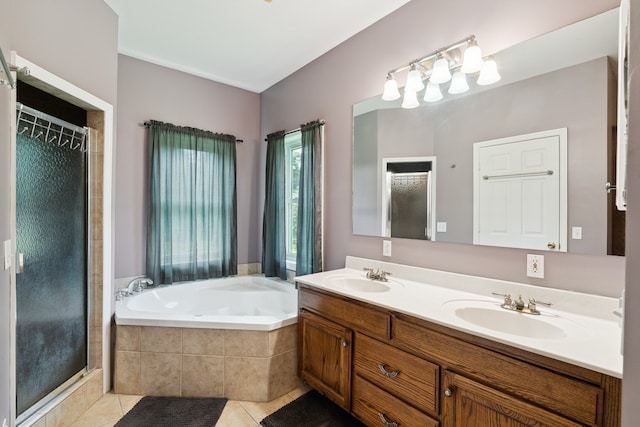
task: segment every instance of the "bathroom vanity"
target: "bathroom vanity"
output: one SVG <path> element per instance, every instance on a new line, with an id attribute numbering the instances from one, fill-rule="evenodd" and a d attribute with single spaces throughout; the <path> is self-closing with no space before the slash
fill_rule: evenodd
<path id="1" fill-rule="evenodd" d="M 540 290 L 536 287 L 377 262 L 368 264 L 392 272 L 388 282 L 367 279 L 359 265 L 367 265 L 367 260 L 348 258 L 346 269 L 299 277 L 299 375 L 310 385 L 369 425 L 386 427 L 483 425 L 510 426 L 620 426 L 620 401 L 621 379 L 620 330 L 613 313 L 615 299 L 554 290 Z M 491 295 L 492 291 L 528 295 L 537 292 L 536 298 L 553 297 L 559 310 L 540 308 L 540 316 L 501 309 L 502 299 Z M 397 277 L 423 278 L 420 282 Z"/>

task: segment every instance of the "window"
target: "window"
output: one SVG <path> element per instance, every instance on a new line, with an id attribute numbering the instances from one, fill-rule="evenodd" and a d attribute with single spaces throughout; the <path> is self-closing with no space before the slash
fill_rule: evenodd
<path id="1" fill-rule="evenodd" d="M 298 200 L 298 193 L 300 169 L 301 147 L 301 132 L 294 132 L 285 136 L 285 182 L 286 188 L 285 192 L 286 202 L 286 262 L 288 270 L 296 270 L 297 238 L 297 222 Z"/>

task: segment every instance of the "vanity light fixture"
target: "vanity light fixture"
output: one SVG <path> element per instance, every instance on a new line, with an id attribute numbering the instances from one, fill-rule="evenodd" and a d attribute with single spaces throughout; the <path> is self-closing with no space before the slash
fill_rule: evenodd
<path id="1" fill-rule="evenodd" d="M 425 86 L 422 80 L 422 73 L 418 70 L 417 65 L 414 63 L 410 65 L 410 70 L 407 76 L 407 81 L 405 87 L 405 91 L 410 91 L 417 92 L 425 88 Z"/>
<path id="2" fill-rule="evenodd" d="M 469 86 L 466 79 L 466 74 L 459 70 L 453 74 L 453 75 L 449 89 L 447 93 L 454 94 L 458 94 L 463 93 L 469 90 Z"/>
<path id="3" fill-rule="evenodd" d="M 501 77 L 497 69 L 497 65 L 493 57 L 489 56 L 483 63 L 477 83 L 480 85 L 489 85 L 495 83 L 501 79 Z"/>
<path id="4" fill-rule="evenodd" d="M 391 73 L 389 73 L 385 82 L 383 94 L 382 99 L 386 101 L 391 101 L 399 99 L 401 97 L 400 93 L 398 89 L 397 81 L 396 81 Z"/>
<path id="5" fill-rule="evenodd" d="M 439 84 L 445 83 L 451 80 L 452 76 L 449 69 L 450 65 L 448 60 L 445 56 L 444 52 L 440 51 L 437 55 L 438 59 L 435 61 L 431 75 L 429 79 L 430 83 Z"/>
<path id="6" fill-rule="evenodd" d="M 436 102 L 442 99 L 443 97 L 442 93 L 438 84 L 433 83 L 429 82 L 426 89 L 423 99 L 426 102 Z"/>
<path id="7" fill-rule="evenodd" d="M 402 105 L 403 108 L 414 108 L 419 105 L 417 93 L 427 87 L 423 97 L 424 102 L 435 102 L 443 98 L 439 85 L 451 81 L 447 92 L 451 94 L 458 94 L 466 92 L 469 88 L 467 81 L 467 75 L 480 72 L 477 82 L 480 86 L 492 84 L 500 80 L 496 62 L 493 57 L 483 58 L 475 36 L 472 35 L 447 47 L 438 50 L 420 59 L 414 60 L 407 65 L 389 71 L 384 87 L 382 99 L 386 101 L 391 101 L 401 98 L 396 77 L 397 73 L 408 70 Z"/>
<path id="8" fill-rule="evenodd" d="M 409 90 L 405 88 L 405 93 L 402 104 L 402 108 L 406 109 L 410 109 L 415 108 L 419 106 L 419 102 L 417 98 L 417 92 L 415 91 Z"/>

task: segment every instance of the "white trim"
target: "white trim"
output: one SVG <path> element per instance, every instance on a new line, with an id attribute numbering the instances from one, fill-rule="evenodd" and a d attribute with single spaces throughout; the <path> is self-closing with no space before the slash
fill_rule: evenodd
<path id="1" fill-rule="evenodd" d="M 560 193 L 559 200 L 559 244 L 555 251 L 564 252 L 568 252 L 568 239 L 567 235 L 568 225 L 568 184 L 567 180 L 568 172 L 568 160 L 567 150 L 568 132 L 567 127 L 525 134 L 484 141 L 473 144 L 473 244 L 478 244 L 479 216 L 479 186 L 481 178 L 479 168 L 479 150 L 486 147 L 525 140 L 538 139 L 550 137 L 559 137 L 559 189 Z"/>
<path id="2" fill-rule="evenodd" d="M 616 163 L 616 195 L 615 200 L 616 206 L 619 211 L 627 211 L 627 163 L 628 141 L 628 114 L 627 103 L 629 71 L 627 68 L 629 37 L 629 0 L 622 0 L 620 4 L 619 29 L 618 74 L 617 136 Z"/>
<path id="3" fill-rule="evenodd" d="M 16 280 L 16 202 L 16 137 L 17 139 L 16 126 L 17 114 L 16 114 L 17 90 L 12 90 L 10 102 L 10 151 L 10 224 L 10 238 L 12 242 L 12 255 L 14 261 L 10 270 L 10 329 L 9 333 L 10 337 L 10 388 L 9 392 L 10 402 L 10 425 L 15 425 L 15 421 L 17 417 L 17 387 L 16 368 L 17 364 L 16 353 L 16 343 L 17 311 L 16 290 L 15 286 Z M 10 52 L 11 62 L 15 63 L 16 55 L 14 50 Z M 12 72 L 14 79 L 17 77 L 16 72 Z"/>
<path id="4" fill-rule="evenodd" d="M 113 261 L 113 177 L 114 155 L 114 109 L 111 104 L 70 83 L 12 52 L 13 61 L 18 68 L 27 67 L 30 71 L 30 76 L 41 81 L 49 86 L 60 90 L 93 109 L 104 113 L 104 146 L 103 150 L 104 160 L 103 185 L 103 292 L 102 299 L 103 303 L 102 326 L 102 358 L 103 380 L 103 394 L 111 389 L 111 372 L 110 347 L 113 283 L 114 268 Z M 12 238 L 15 243 L 15 224 L 12 224 Z M 15 116 L 15 99 L 12 99 L 12 108 Z M 12 341 L 12 353 L 15 353 L 15 341 Z M 15 364 L 14 362 L 12 376 L 15 382 Z M 15 135 L 12 143 L 15 147 Z M 15 284 L 15 277 L 12 283 Z"/>

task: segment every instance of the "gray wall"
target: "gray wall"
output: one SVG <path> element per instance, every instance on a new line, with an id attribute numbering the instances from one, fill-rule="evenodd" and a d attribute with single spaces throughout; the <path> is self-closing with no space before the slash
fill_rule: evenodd
<path id="1" fill-rule="evenodd" d="M 117 142 L 115 188 L 115 278 L 145 274 L 146 213 L 147 191 L 147 156 L 144 121 L 151 119 L 218 132 L 232 134 L 245 141 L 237 146 L 238 225 L 238 263 L 256 262 L 259 258 L 260 235 L 258 226 L 261 222 L 257 216 L 260 202 L 258 186 L 262 167 L 258 164 L 261 144 L 259 134 L 259 94 L 236 88 L 138 60 L 120 54 L 118 66 L 118 89 Z"/>
<path id="2" fill-rule="evenodd" d="M 353 236 L 351 216 L 352 104 L 380 94 L 387 71 L 473 33 L 478 39 L 485 52 L 495 52 L 538 35 L 616 7 L 618 1 L 544 0 L 533 2 L 515 2 L 508 0 L 489 0 L 481 2 L 420 0 L 411 2 L 262 93 L 261 124 L 263 134 L 279 129 L 289 129 L 314 118 L 326 119 L 325 230 L 326 269 L 343 267 L 346 254 L 382 260 L 382 238 Z M 535 284 L 609 295 L 620 295 L 624 281 L 624 259 L 619 257 L 565 254 L 545 254 L 545 279 L 526 278 L 526 251 L 435 242 L 393 239 L 393 255 L 389 261 Z"/>
<path id="3" fill-rule="evenodd" d="M 9 61 L 10 50 L 16 50 L 20 56 L 30 61 L 115 106 L 117 94 L 117 15 L 101 0 L 58 0 L 54 2 L 31 0 L 0 0 L 0 45 Z M 0 91 L 0 243 L 10 238 L 10 207 L 9 192 L 11 180 L 9 162 L 10 112 L 10 90 L 1 86 Z M 9 363 L 9 312 L 10 308 L 9 291 L 9 274 L 0 269 L 0 424 L 5 417 L 9 421 L 10 409 L 9 378 L 11 367 Z"/>

